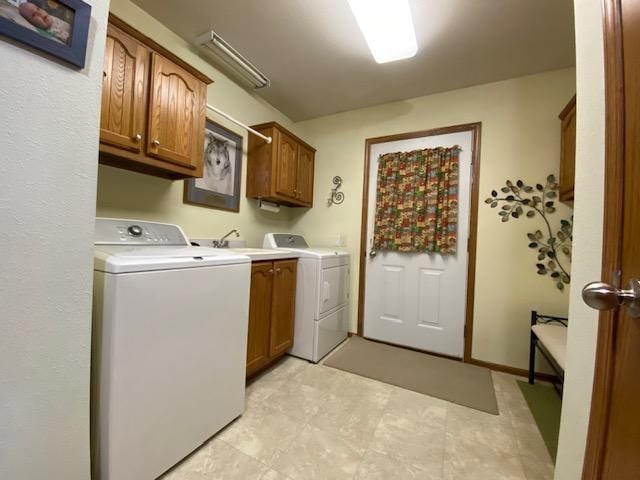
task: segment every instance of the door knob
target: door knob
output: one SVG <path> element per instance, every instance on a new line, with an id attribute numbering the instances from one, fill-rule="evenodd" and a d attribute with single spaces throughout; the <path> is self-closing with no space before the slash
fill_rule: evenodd
<path id="1" fill-rule="evenodd" d="M 372 258 L 376 257 L 377 253 L 377 251 L 372 249 L 369 254 L 370 258 Z"/>
<path id="2" fill-rule="evenodd" d="M 601 311 L 606 311 L 611 310 L 619 306 L 625 306 L 632 318 L 640 318 L 640 278 L 632 278 L 628 289 L 620 289 L 603 282 L 593 282 L 588 284 L 583 288 L 582 295 L 584 301 L 588 306 Z"/>
<path id="3" fill-rule="evenodd" d="M 153 145 L 157 147 L 160 145 L 160 141 L 158 139 L 154 139 L 152 142 Z"/>
<path id="4" fill-rule="evenodd" d="M 136 134 L 133 138 L 134 141 L 136 142 L 140 142 L 142 139 L 142 135 L 140 134 Z"/>

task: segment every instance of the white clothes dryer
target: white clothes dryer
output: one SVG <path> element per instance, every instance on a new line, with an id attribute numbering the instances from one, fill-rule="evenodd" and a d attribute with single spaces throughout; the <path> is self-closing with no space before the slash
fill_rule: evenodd
<path id="1" fill-rule="evenodd" d="M 350 256 L 348 252 L 327 248 L 311 248 L 302 235 L 275 233 L 269 233 L 264 236 L 263 248 L 291 250 L 299 254 L 297 276 L 296 307 L 294 341 L 290 354 L 316 363 L 347 338 L 349 318 Z"/>

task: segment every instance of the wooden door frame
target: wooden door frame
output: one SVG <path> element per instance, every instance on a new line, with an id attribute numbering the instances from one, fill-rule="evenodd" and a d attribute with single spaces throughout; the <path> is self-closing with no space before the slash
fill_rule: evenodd
<path id="1" fill-rule="evenodd" d="M 367 253 L 368 221 L 370 151 L 371 147 L 376 144 L 440 135 L 463 132 L 472 132 L 472 149 L 473 147 L 471 162 L 470 220 L 469 227 L 467 272 L 467 289 L 465 314 L 463 362 L 468 362 L 472 360 L 471 356 L 473 327 L 473 316 L 475 285 L 477 232 L 477 220 L 478 214 L 481 132 L 481 122 L 476 122 L 433 129 L 369 138 L 365 142 L 365 155 L 362 206 L 358 303 L 358 322 L 357 335 L 363 337 Z"/>
<path id="2" fill-rule="evenodd" d="M 603 0 L 604 65 L 605 87 L 605 159 L 604 204 L 606 211 L 603 222 L 602 281 L 615 284 L 614 272 L 621 269 L 624 194 L 625 140 L 625 116 L 624 61 L 622 46 L 622 25 L 620 0 Z M 606 449 L 608 424 L 610 416 L 612 383 L 613 385 L 615 343 L 619 311 L 600 312 L 599 319 L 594 378 L 590 416 L 582 475 L 582 480 L 600 480 L 602 476 Z"/>

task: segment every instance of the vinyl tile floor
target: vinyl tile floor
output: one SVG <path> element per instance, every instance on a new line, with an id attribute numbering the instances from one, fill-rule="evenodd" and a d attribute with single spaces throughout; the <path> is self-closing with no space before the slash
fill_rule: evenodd
<path id="1" fill-rule="evenodd" d="M 514 376 L 493 372 L 493 379 L 501 415 L 492 415 L 321 365 L 316 365 L 288 356 L 252 382 L 247 387 L 245 413 L 160 479 L 165 480 L 270 480 L 394 479 L 449 480 L 552 480 L 553 464 Z"/>

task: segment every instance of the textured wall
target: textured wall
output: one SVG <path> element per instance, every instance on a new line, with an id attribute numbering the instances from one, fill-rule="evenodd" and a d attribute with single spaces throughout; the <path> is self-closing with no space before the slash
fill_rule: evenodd
<path id="1" fill-rule="evenodd" d="M 571 290 L 570 313 L 571 320 L 568 333 L 567 367 L 563 400 L 562 418 L 555 478 L 559 480 L 578 480 L 581 476 L 591 402 L 597 332 L 598 313 L 584 304 L 581 297 L 581 290 L 585 284 L 601 279 L 601 257 L 603 228 L 604 162 L 604 89 L 602 20 L 601 5 L 597 2 L 575 0 L 577 74 L 577 151 L 575 200 L 574 257 L 573 282 Z"/>
<path id="2" fill-rule="evenodd" d="M 353 255 L 351 329 L 355 332 L 364 152 L 365 138 L 473 122 L 482 122 L 482 133 L 476 289 L 474 313 L 473 356 L 478 359 L 523 368 L 527 367 L 528 352 L 529 310 L 534 309 L 551 313 L 566 313 L 569 294 L 557 291 L 549 279 L 536 274 L 534 253 L 527 248 L 526 232 L 542 226 L 539 221 L 526 219 L 502 225 L 495 209 L 489 208 L 482 202 L 493 188 L 500 187 L 507 178 L 520 178 L 529 182 L 543 181 L 548 173 L 557 172 L 559 161 L 560 124 L 558 114 L 575 92 L 575 69 L 566 69 L 412 99 L 329 116 L 296 124 L 310 143 L 318 148 L 315 183 L 315 207 L 307 212 L 294 212 L 294 230 L 306 234 L 315 244 L 332 243 L 338 234 L 345 235 L 347 248 Z M 334 174 L 343 176 L 346 199 L 343 205 L 327 207 L 326 202 Z M 570 214 L 566 207 L 560 207 L 557 216 Z"/>
<path id="3" fill-rule="evenodd" d="M 264 233 L 268 231 L 286 231 L 290 224 L 290 209 L 284 207 L 276 214 L 259 210 L 256 201 L 245 198 L 246 166 L 246 151 L 242 164 L 242 188 L 239 214 L 183 204 L 183 182 L 167 180 L 100 165 L 98 183 L 97 215 L 179 223 L 188 235 L 194 237 L 217 237 L 236 227 L 250 246 L 261 246 Z M 176 35 L 128 0 L 112 0 L 110 10 L 124 20 L 212 78 L 215 82 L 208 87 L 207 96 L 210 103 L 249 125 L 275 120 L 287 127 L 292 127 L 291 121 L 276 109 L 227 78 L 202 57 L 197 49 Z M 210 118 L 242 136 L 245 150 L 249 141 L 247 132 L 212 112 L 208 112 Z"/>
<path id="4" fill-rule="evenodd" d="M 84 480 L 89 478 L 89 385 L 93 225 L 96 184 L 99 105 L 106 20 L 108 2 L 90 1 L 93 6 L 86 68 L 79 72 L 50 58 L 0 39 L 0 60 L 4 72 L 0 76 L 0 314 L 0 478 L 15 480 L 53 479 Z"/>

